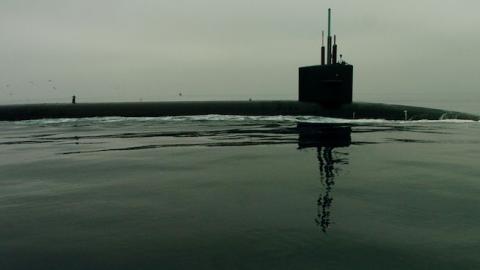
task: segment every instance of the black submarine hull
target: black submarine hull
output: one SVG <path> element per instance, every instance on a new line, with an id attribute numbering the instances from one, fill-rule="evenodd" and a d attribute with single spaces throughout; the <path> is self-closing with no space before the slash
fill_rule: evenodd
<path id="1" fill-rule="evenodd" d="M 197 101 L 195 102 L 143 102 L 121 103 L 95 103 L 73 104 L 44 104 L 10 105 L 0 106 L 0 121 L 13 121 L 52 118 L 75 118 L 120 116 L 125 117 L 149 117 L 172 116 L 203 115 L 213 114 L 226 115 L 257 115 L 261 116 L 278 115 L 289 115 L 296 116 L 307 115 L 349 119 L 423 120 L 458 119 L 479 121 L 480 117 L 476 115 L 443 110 L 409 106 L 358 102 L 343 105 L 333 108 L 326 107 L 316 103 L 291 101 Z"/>

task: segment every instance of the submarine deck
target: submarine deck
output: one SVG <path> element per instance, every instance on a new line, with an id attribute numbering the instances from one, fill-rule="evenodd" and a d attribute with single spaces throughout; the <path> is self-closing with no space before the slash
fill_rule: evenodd
<path id="1" fill-rule="evenodd" d="M 68 104 L 41 104 L 7 105 L 0 106 L 0 121 L 13 121 L 52 118 L 75 118 L 121 116 L 126 117 L 149 117 L 217 114 L 222 115 L 308 115 L 338 118 L 405 120 L 405 113 L 408 120 L 420 120 L 459 119 L 480 121 L 480 116 L 464 113 L 444 110 L 410 106 L 373 103 L 356 102 L 333 108 L 329 108 L 318 104 L 294 101 L 195 101 L 193 102 L 141 102 L 119 103 L 90 103 Z"/>

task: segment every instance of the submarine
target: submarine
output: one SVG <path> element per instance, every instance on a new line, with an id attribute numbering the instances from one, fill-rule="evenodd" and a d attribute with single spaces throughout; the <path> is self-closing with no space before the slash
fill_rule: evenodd
<path id="1" fill-rule="evenodd" d="M 321 57 L 319 65 L 299 67 L 298 74 L 298 100 L 286 101 L 218 101 L 166 102 L 137 102 L 115 103 L 79 103 L 74 95 L 71 103 L 43 104 L 0 105 L 0 121 L 14 121 L 55 118 L 119 117 L 150 117 L 173 116 L 206 115 L 212 114 L 223 115 L 267 116 L 281 115 L 300 116 L 317 116 L 348 119 L 420 120 L 432 120 L 455 119 L 480 121 L 480 116 L 466 113 L 445 110 L 411 106 L 376 103 L 358 102 L 353 102 L 353 65 L 346 63 L 338 53 L 336 35 L 331 36 L 331 9 L 328 9 L 328 20 L 327 45 L 324 44 L 324 31 L 322 35 Z"/>

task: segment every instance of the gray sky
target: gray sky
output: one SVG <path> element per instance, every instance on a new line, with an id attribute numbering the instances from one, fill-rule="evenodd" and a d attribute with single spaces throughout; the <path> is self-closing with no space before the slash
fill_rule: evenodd
<path id="1" fill-rule="evenodd" d="M 326 11 L 329 6 L 333 9 L 333 29 L 338 37 L 339 49 L 346 60 L 354 65 L 354 96 L 356 100 L 412 103 L 429 101 L 433 94 L 435 100 L 469 102 L 476 106 L 480 100 L 480 77 L 478 65 L 480 61 L 480 2 L 471 0 L 419 0 L 387 1 L 383 0 L 317 1 L 302 0 L 292 1 L 266 0 L 177 0 L 173 1 L 151 0 L 0 0 L 0 103 L 63 102 L 75 93 L 81 101 L 104 101 L 242 99 L 297 99 L 297 70 L 299 66 L 317 64 L 319 60 L 321 30 L 326 29 Z"/>

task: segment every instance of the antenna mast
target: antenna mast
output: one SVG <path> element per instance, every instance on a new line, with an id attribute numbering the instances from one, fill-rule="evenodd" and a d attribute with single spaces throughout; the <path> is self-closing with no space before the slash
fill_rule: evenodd
<path id="1" fill-rule="evenodd" d="M 327 64 L 331 64 L 332 62 L 332 45 L 331 28 L 331 10 L 329 7 L 328 12 L 328 25 L 327 48 Z"/>
<path id="2" fill-rule="evenodd" d="M 322 39 L 321 54 L 321 65 L 325 65 L 325 53 L 324 38 L 324 31 L 322 31 Z"/>

